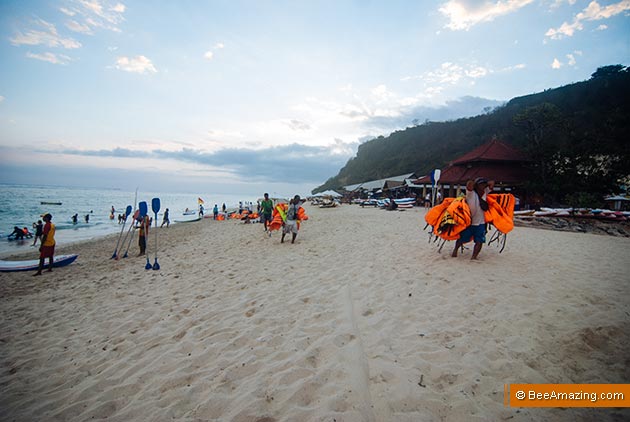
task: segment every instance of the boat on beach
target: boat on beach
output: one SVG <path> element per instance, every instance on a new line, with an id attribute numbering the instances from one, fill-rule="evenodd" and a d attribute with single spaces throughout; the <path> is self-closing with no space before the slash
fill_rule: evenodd
<path id="1" fill-rule="evenodd" d="M 34 260 L 12 261 L 0 260 L 0 272 L 7 272 L 28 271 L 37 270 L 39 265 L 39 259 Z M 53 268 L 66 266 L 75 261 L 79 254 L 73 254 L 71 255 L 61 255 L 53 257 Z M 45 269 L 49 267 L 49 261 L 47 258 L 44 263 L 44 267 Z"/>

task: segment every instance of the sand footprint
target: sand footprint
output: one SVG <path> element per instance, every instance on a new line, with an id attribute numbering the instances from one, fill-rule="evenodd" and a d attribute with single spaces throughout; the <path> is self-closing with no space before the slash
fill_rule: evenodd
<path id="1" fill-rule="evenodd" d="M 338 347 L 342 347 L 349 343 L 356 338 L 354 335 L 350 334 L 341 334 L 343 335 L 339 335 L 334 338 L 333 343 Z"/>

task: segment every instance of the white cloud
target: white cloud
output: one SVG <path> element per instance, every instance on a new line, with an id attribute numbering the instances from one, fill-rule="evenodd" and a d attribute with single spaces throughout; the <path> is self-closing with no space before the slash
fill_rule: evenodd
<path id="1" fill-rule="evenodd" d="M 574 66 L 576 65 L 576 61 L 574 55 L 572 54 L 567 54 L 566 56 L 568 60 L 567 64 L 570 66 Z"/>
<path id="2" fill-rule="evenodd" d="M 551 65 L 552 68 L 555 69 L 561 69 L 559 68 L 563 65 L 562 64 L 557 58 L 554 58 L 554 60 Z"/>
<path id="3" fill-rule="evenodd" d="M 596 1 L 591 1 L 586 8 L 575 16 L 572 23 L 564 22 L 559 28 L 550 28 L 545 35 L 552 39 L 560 39 L 564 37 L 569 37 L 573 36 L 575 32 L 584 29 L 583 22 L 588 21 L 595 21 L 604 19 L 608 19 L 623 12 L 630 10 L 630 0 L 622 0 L 620 2 L 603 7 Z"/>
<path id="4" fill-rule="evenodd" d="M 90 27 L 86 24 L 82 24 L 74 20 L 69 20 L 71 21 L 66 22 L 65 26 L 72 31 L 85 34 L 91 35 L 92 31 Z"/>
<path id="5" fill-rule="evenodd" d="M 608 26 L 604 24 L 602 24 L 598 26 L 597 29 L 598 30 L 602 31 L 608 29 Z"/>
<path id="6" fill-rule="evenodd" d="M 554 1 L 551 6 L 552 10 L 561 6 L 565 3 L 567 3 L 570 5 L 574 5 L 576 2 L 576 0 L 554 0 Z"/>
<path id="7" fill-rule="evenodd" d="M 142 74 L 147 73 L 155 73 L 158 71 L 152 63 L 150 59 L 142 55 L 134 57 L 130 58 L 125 56 L 118 57 L 115 66 L 117 69 L 129 72 Z"/>
<path id="8" fill-rule="evenodd" d="M 215 49 L 214 50 L 222 49 L 224 48 L 224 44 L 219 42 L 213 47 L 209 50 L 204 53 L 204 58 L 208 60 L 212 60 L 214 56 L 214 52 L 211 50 Z"/>
<path id="9" fill-rule="evenodd" d="M 445 62 L 437 69 L 415 76 L 408 76 L 401 78 L 401 81 L 417 80 L 421 80 L 427 83 L 446 84 L 454 85 L 462 81 L 469 81 L 487 76 L 489 74 L 494 72 L 490 69 L 476 65 L 460 65 L 449 62 Z"/>
<path id="10" fill-rule="evenodd" d="M 73 60 L 69 57 L 61 54 L 55 54 L 50 52 L 46 52 L 41 54 L 32 53 L 27 51 L 26 57 L 48 62 L 54 64 L 66 65 Z"/>
<path id="11" fill-rule="evenodd" d="M 62 8 L 59 9 L 60 11 L 68 16 L 73 16 L 77 13 L 73 11 L 62 7 Z"/>
<path id="12" fill-rule="evenodd" d="M 118 3 L 109 10 L 119 13 L 124 13 L 126 9 L 126 6 L 120 3 Z"/>
<path id="13" fill-rule="evenodd" d="M 50 47 L 62 47 L 68 49 L 75 49 L 81 47 L 81 43 L 71 38 L 65 38 L 59 35 L 55 26 L 55 25 L 38 18 L 34 23 L 44 30 L 30 30 L 25 33 L 19 32 L 13 37 L 9 39 L 14 46 L 27 45 L 44 45 Z"/>
<path id="14" fill-rule="evenodd" d="M 506 72 L 516 70 L 521 70 L 527 67 L 526 66 L 524 63 L 520 63 L 515 65 L 506 67 L 500 70 Z"/>
<path id="15" fill-rule="evenodd" d="M 473 26 L 483 22 L 489 22 L 498 17 L 512 13 L 533 2 L 533 0 L 513 0 L 497 1 L 493 3 L 485 2 L 481 4 L 477 1 L 451 0 L 442 5 L 439 10 L 442 14 L 449 18 L 449 23 L 445 26 L 452 30 L 468 30 Z"/>
<path id="16" fill-rule="evenodd" d="M 124 4 L 120 3 L 113 4 L 107 0 L 73 0 L 71 3 L 73 7 L 60 9 L 65 15 L 82 18 L 83 22 L 79 22 L 66 24 L 70 29 L 86 34 L 92 34 L 91 29 L 96 28 L 101 28 L 117 32 L 121 32 L 118 25 L 124 21 L 123 14 L 127 8 Z M 82 30 L 78 31 L 72 28 L 81 28 Z M 87 27 L 90 31 L 84 29 Z"/>
<path id="17" fill-rule="evenodd" d="M 0 95 L 0 103 L 2 103 L 5 99 L 5 97 Z"/>

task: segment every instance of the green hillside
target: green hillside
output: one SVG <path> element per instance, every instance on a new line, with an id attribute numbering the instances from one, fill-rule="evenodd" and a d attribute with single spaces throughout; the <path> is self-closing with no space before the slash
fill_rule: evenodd
<path id="1" fill-rule="evenodd" d="M 435 168 L 444 168 L 451 161 L 494 137 L 520 148 L 529 154 L 533 160 L 532 168 L 534 176 L 527 188 L 545 195 L 549 201 L 563 200 L 568 193 L 585 197 L 594 197 L 619 190 L 619 185 L 627 181 L 630 174 L 630 68 L 620 65 L 600 67 L 588 80 L 535 94 L 516 98 L 487 114 L 446 122 L 428 122 L 422 125 L 395 132 L 386 137 L 378 137 L 359 146 L 357 154 L 333 177 L 312 191 L 315 193 L 348 185 L 412 172 L 426 174 Z"/>

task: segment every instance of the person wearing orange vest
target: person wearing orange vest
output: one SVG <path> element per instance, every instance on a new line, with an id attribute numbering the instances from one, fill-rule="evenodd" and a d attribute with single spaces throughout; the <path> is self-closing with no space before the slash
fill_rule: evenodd
<path id="1" fill-rule="evenodd" d="M 452 253 L 452 257 L 457 257 L 459 248 L 464 244 L 473 240 L 474 244 L 473 253 L 471 259 L 476 260 L 482 248 L 483 243 L 485 243 L 486 225 L 485 213 L 488 209 L 487 196 L 492 190 L 494 186 L 494 181 L 489 181 L 481 176 L 476 179 L 468 181 L 466 187 L 466 202 L 470 209 L 471 219 L 471 225 L 461 232 L 454 249 Z"/>
<path id="2" fill-rule="evenodd" d="M 38 271 L 33 276 L 38 276 L 42 274 L 44 263 L 47 257 L 49 260 L 49 265 L 48 272 L 52 272 L 54 251 L 56 242 L 54 238 L 55 232 L 55 225 L 51 223 L 52 215 L 48 213 L 42 217 L 45 223 L 43 228 L 41 245 L 39 249 L 40 255 Z"/>

